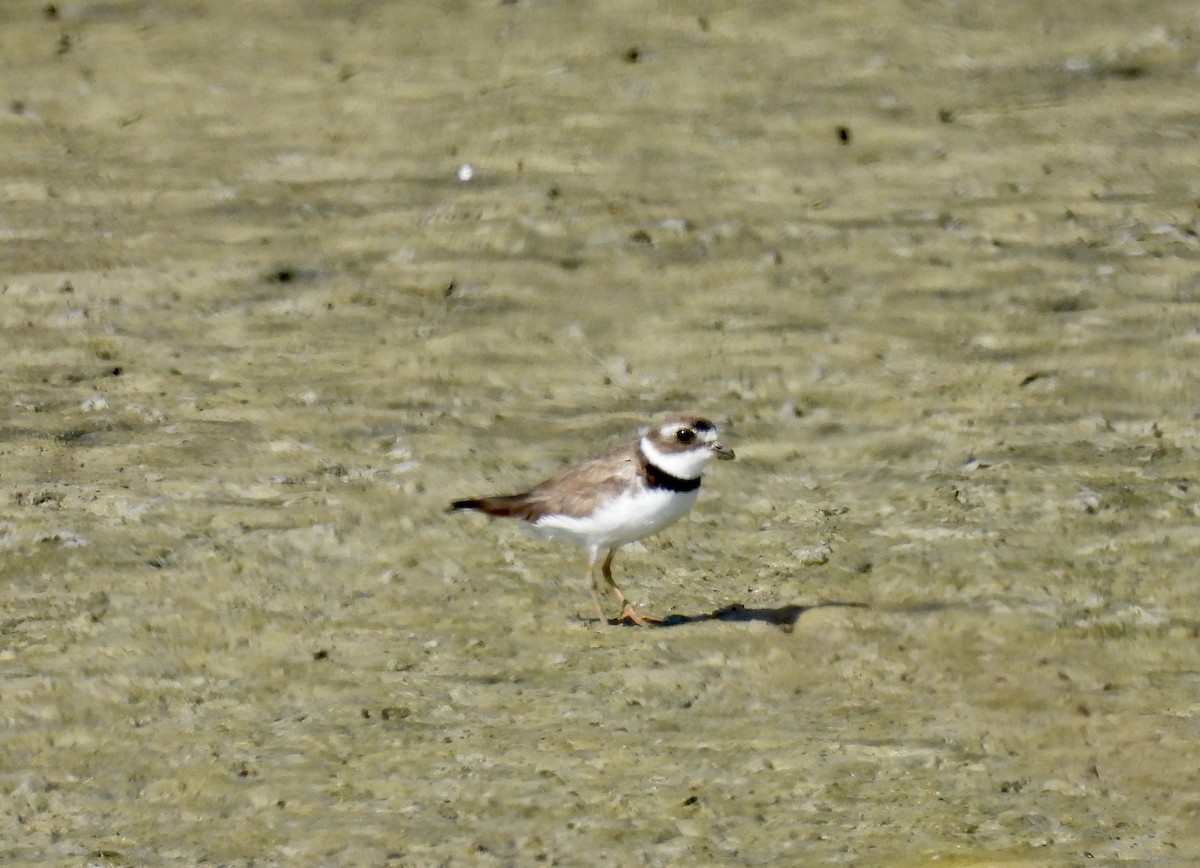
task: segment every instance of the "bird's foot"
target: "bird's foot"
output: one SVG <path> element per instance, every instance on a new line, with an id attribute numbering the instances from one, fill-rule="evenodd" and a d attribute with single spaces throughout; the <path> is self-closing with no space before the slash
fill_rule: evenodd
<path id="1" fill-rule="evenodd" d="M 632 604 L 627 601 L 625 601 L 619 615 L 608 623 L 615 625 L 632 624 L 641 627 L 648 627 L 654 625 L 663 623 L 662 619 L 651 616 L 640 615 Z"/>

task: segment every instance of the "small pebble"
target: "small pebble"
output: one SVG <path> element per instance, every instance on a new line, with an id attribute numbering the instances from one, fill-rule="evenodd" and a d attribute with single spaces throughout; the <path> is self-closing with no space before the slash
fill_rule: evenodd
<path id="1" fill-rule="evenodd" d="M 798 549 L 792 552 L 793 556 L 804 566 L 817 566 L 827 563 L 832 552 L 831 547 L 827 544 L 820 544 L 820 545 L 808 548 Z"/>

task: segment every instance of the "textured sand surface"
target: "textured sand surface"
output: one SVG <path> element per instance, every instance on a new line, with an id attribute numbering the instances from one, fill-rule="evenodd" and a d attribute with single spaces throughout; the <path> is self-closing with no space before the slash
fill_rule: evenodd
<path id="1" fill-rule="evenodd" d="M 0 862 L 104 865 L 947 864 L 1184 864 L 1200 860 L 1199 384 L 1200 28 L 1194 2 L 641 4 L 635 2 L 6 2 L 0 5 L 0 683 Z M 670 628 L 600 630 L 590 617 L 582 553 L 476 517 L 441 513 L 449 498 L 520 489 L 580 457 L 626 440 L 648 417 L 673 408 L 712 416 L 740 460 L 712 467 L 692 517 L 617 559 L 618 580 L 643 611 L 674 618 Z"/>

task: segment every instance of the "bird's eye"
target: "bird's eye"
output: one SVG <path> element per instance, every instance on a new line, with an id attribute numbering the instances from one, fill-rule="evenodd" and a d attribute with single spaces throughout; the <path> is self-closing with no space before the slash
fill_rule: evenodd
<path id="1" fill-rule="evenodd" d="M 681 443 L 689 443 L 695 438 L 695 432 L 689 428 L 681 428 L 676 433 L 676 439 Z"/>

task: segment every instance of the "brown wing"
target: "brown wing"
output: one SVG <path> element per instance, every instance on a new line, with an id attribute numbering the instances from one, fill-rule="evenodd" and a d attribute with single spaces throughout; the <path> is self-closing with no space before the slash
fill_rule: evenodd
<path id="1" fill-rule="evenodd" d="M 511 516 L 534 522 L 547 515 L 556 514 L 578 517 L 591 513 L 599 503 L 615 496 L 631 484 L 638 484 L 642 475 L 639 450 L 634 442 L 569 467 L 522 494 L 454 501 L 449 509 L 473 509 L 495 516 Z"/>
<path id="2" fill-rule="evenodd" d="M 599 504 L 616 496 L 631 485 L 639 484 L 641 476 L 638 447 L 635 442 L 569 467 L 536 486 L 527 495 L 538 513 L 532 520 L 551 514 L 579 517 L 592 513 Z"/>

